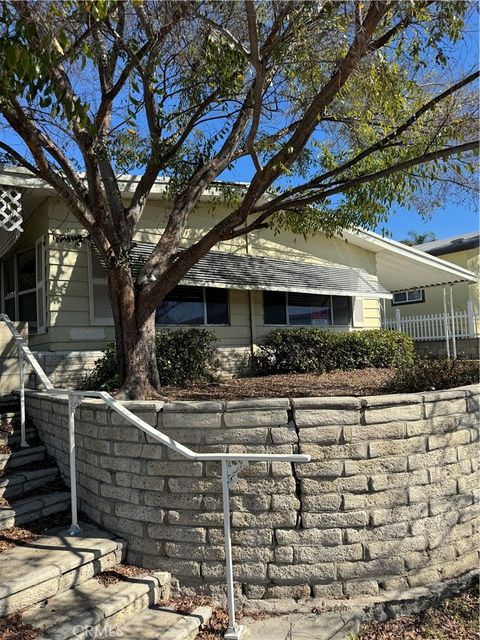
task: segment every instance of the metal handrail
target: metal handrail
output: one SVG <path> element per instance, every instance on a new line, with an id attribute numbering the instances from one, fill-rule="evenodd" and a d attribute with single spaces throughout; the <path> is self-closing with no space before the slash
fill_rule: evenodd
<path id="1" fill-rule="evenodd" d="M 6 314 L 0 314 L 0 319 L 6 324 L 18 346 L 19 352 L 20 384 L 20 409 L 21 447 L 27 447 L 25 417 L 25 387 L 24 364 L 26 359 L 45 388 L 45 392 L 52 397 L 68 397 L 69 449 L 71 504 L 72 523 L 68 534 L 75 535 L 81 532 L 78 522 L 75 432 L 75 410 L 84 398 L 98 398 L 127 421 L 154 439 L 187 459 L 194 461 L 220 461 L 222 466 L 222 486 L 227 596 L 229 626 L 224 636 L 224 640 L 240 640 L 245 627 L 236 623 L 233 581 L 232 549 L 231 542 L 230 489 L 236 482 L 240 471 L 251 462 L 271 462 L 278 461 L 294 463 L 305 463 L 310 461 L 310 455 L 297 454 L 199 453 L 192 450 L 162 433 L 134 414 L 108 393 L 100 391 L 79 391 L 59 388 L 55 388 L 24 340 Z"/>

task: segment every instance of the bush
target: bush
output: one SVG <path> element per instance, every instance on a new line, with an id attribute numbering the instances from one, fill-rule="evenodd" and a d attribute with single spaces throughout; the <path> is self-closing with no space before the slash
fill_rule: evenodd
<path id="1" fill-rule="evenodd" d="M 163 386 L 172 385 L 181 387 L 193 382 L 207 382 L 212 380 L 217 363 L 215 344 L 216 338 L 214 332 L 204 329 L 191 328 L 193 329 L 163 329 L 156 332 L 156 355 L 160 381 Z M 120 388 L 120 380 L 117 363 L 115 344 L 109 344 L 106 349 L 102 358 L 96 361 L 93 371 L 85 380 L 84 388 L 100 390 L 112 390 Z"/>
<path id="2" fill-rule="evenodd" d="M 322 373 L 334 370 L 351 370 L 369 367 L 382 368 L 396 367 L 413 362 L 414 353 L 413 340 L 405 334 L 399 332 L 374 330 L 347 332 L 336 332 L 315 328 L 301 328 L 297 329 L 277 329 L 269 333 L 254 358 L 254 367 L 257 373 L 265 375 L 270 374 L 305 373 Z"/>
<path id="3" fill-rule="evenodd" d="M 450 360 L 443 358 L 416 358 L 413 363 L 400 367 L 393 378 L 388 384 L 385 390 L 391 393 L 404 393 L 445 389 L 478 383 L 479 379 L 479 362 L 464 360 Z"/>

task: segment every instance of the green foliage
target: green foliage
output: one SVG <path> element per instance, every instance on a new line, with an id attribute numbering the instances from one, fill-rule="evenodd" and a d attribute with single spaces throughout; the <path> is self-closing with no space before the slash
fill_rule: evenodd
<path id="1" fill-rule="evenodd" d="M 163 329 L 156 332 L 156 356 L 161 386 L 169 385 L 182 387 L 194 382 L 207 382 L 212 380 L 217 363 L 215 346 L 216 336 L 211 330 L 193 328 L 189 329 Z M 114 390 L 120 388 L 120 378 L 117 361 L 115 345 L 109 344 L 102 357 L 96 361 L 94 371 L 85 379 L 84 388 L 99 390 Z"/>
<path id="2" fill-rule="evenodd" d="M 396 367 L 413 361 L 413 340 L 405 334 L 393 331 L 370 330 L 338 333 L 318 328 L 300 328 L 298 329 L 275 329 L 267 335 L 254 360 L 255 369 L 259 374 L 313 373 L 322 373 L 334 370 L 351 370 L 369 367 L 383 368 Z"/>
<path id="3" fill-rule="evenodd" d="M 193 328 L 189 329 L 164 329 L 156 332 L 156 340 L 157 362 L 160 379 L 162 385 L 184 386 L 191 382 L 205 382 L 211 380 L 217 364 L 215 345 L 216 337 L 213 331 L 205 329 Z"/>
<path id="4" fill-rule="evenodd" d="M 403 365 L 398 369 L 394 377 L 387 386 L 386 391 L 393 393 L 404 393 L 445 389 L 478 383 L 479 379 L 479 362 L 468 360 L 450 360 L 443 358 L 416 358 L 412 363 Z"/>

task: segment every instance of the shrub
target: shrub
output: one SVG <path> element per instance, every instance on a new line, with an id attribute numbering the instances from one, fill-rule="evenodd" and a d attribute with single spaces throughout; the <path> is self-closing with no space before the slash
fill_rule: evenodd
<path id="1" fill-rule="evenodd" d="M 189 329 L 164 329 L 156 332 L 156 350 L 157 362 L 161 385 L 184 386 L 192 382 L 207 382 L 212 380 L 215 369 L 218 365 L 215 346 L 216 338 L 214 331 L 204 329 L 193 328 Z"/>
<path id="2" fill-rule="evenodd" d="M 297 329 L 276 329 L 269 333 L 254 358 L 254 367 L 257 373 L 264 374 L 309 373 L 322 373 L 334 370 L 350 370 L 370 367 L 381 368 L 396 367 L 413 361 L 413 340 L 405 334 L 393 331 L 372 330 L 348 332 L 334 332 L 317 328 L 301 328 Z"/>
<path id="3" fill-rule="evenodd" d="M 391 393 L 404 393 L 435 390 L 445 389 L 477 383 L 479 379 L 479 362 L 468 360 L 450 360 L 443 358 L 416 358 L 413 363 L 400 367 L 393 378 L 388 384 L 385 390 Z"/>
<path id="4" fill-rule="evenodd" d="M 217 364 L 215 344 L 216 340 L 215 334 L 211 331 L 204 329 L 190 328 L 192 329 L 163 329 L 156 332 L 156 357 L 161 385 L 185 386 L 190 383 L 211 381 Z M 84 388 L 103 390 L 113 390 L 119 388 L 120 382 L 116 357 L 115 344 L 109 344 L 102 357 L 96 361 L 93 371 L 85 380 Z"/>

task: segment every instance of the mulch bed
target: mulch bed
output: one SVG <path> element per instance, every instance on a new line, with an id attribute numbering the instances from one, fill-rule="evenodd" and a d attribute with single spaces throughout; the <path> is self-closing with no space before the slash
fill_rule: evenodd
<path id="1" fill-rule="evenodd" d="M 286 397 L 347 396 L 379 395 L 385 393 L 384 387 L 394 377 L 395 369 L 369 369 L 350 371 L 335 371 L 323 374 L 290 374 L 226 379 L 215 383 L 207 384 L 193 384 L 184 389 L 173 387 L 162 387 L 162 393 L 171 400 L 231 400 L 257 398 Z"/>
<path id="2" fill-rule="evenodd" d="M 461 593 L 445 600 L 438 608 L 430 608 L 420 614 L 413 616 L 404 616 L 384 622 L 371 623 L 362 625 L 357 640 L 479 640 L 480 636 L 479 611 L 479 591 L 478 582 Z"/>

